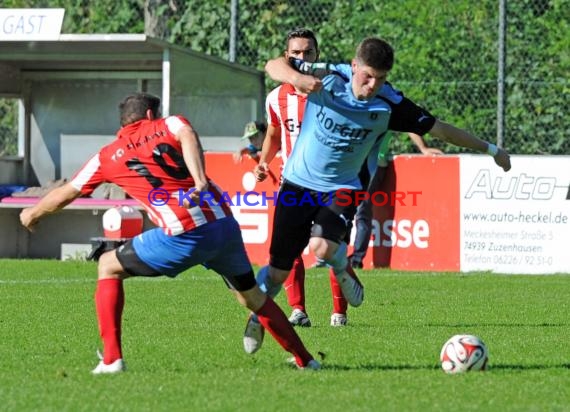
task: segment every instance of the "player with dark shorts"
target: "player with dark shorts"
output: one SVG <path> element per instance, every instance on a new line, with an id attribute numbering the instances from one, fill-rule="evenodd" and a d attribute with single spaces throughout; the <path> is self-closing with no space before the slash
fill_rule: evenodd
<path id="1" fill-rule="evenodd" d="M 353 191 L 347 189 L 342 191 L 342 198 L 338 198 L 338 192 L 321 192 L 306 189 L 285 180 L 280 190 L 276 206 L 274 227 L 278 227 L 279 231 L 273 231 L 270 250 L 271 259 L 270 264 L 279 269 L 286 270 L 292 260 L 299 256 L 312 237 L 320 237 L 336 243 L 344 242 L 347 232 L 347 222 L 351 222 L 356 211 Z"/>
<path id="2" fill-rule="evenodd" d="M 301 92 L 309 93 L 301 132 L 283 172 L 283 179 L 306 190 L 327 193 L 340 190 L 365 190 L 359 176 L 360 169 L 367 159 L 377 157 L 381 143 L 389 130 L 415 133 L 421 136 L 428 132 L 450 143 L 492 155 L 496 163 L 506 171 L 510 169 L 510 159 L 507 152 L 449 124 L 440 121 L 433 115 L 404 96 L 386 81 L 394 61 L 393 48 L 383 39 L 371 37 L 363 40 L 358 46 L 351 64 L 336 65 L 329 74 L 326 64 L 289 61 L 282 57 L 271 60 L 264 66 L 272 80 L 291 84 Z M 278 242 L 287 241 L 293 243 L 286 252 L 278 248 L 271 247 L 270 266 L 258 273 L 257 282 L 271 297 L 276 295 L 293 264 L 294 256 L 293 251 L 299 251 L 306 244 L 308 217 L 299 220 L 300 203 L 288 206 L 294 211 L 284 211 L 285 207 L 276 210 L 272 237 Z M 318 257 L 332 267 L 346 299 L 352 307 L 361 305 L 364 297 L 363 287 L 357 278 L 349 273 L 346 242 L 328 239 L 323 234 L 335 233 L 336 222 L 344 221 L 347 229 L 353 214 L 345 216 L 340 212 L 330 229 L 318 227 L 332 220 L 323 220 L 310 231 L 309 248 Z M 247 323 L 244 340 L 252 352 L 261 346 L 263 337 L 252 325 L 252 316 Z M 291 225 L 304 229 L 301 239 L 288 239 L 284 233 L 291 234 Z M 326 72 L 321 80 L 315 76 L 324 66 Z M 283 212 L 286 217 L 276 216 Z"/>

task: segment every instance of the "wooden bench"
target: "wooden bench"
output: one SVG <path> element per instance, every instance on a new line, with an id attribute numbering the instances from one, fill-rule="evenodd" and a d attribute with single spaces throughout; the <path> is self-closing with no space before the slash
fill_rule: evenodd
<path id="1" fill-rule="evenodd" d="M 38 223 L 33 233 L 29 233 L 20 223 L 19 216 L 21 209 L 36 204 L 40 198 L 34 197 L 5 197 L 0 202 L 0 227 L 2 231 L 0 238 L 0 258 L 52 258 L 59 259 L 62 255 L 62 245 L 82 245 L 87 248 L 91 240 L 96 239 L 103 236 L 102 216 L 105 211 L 116 206 L 130 206 L 139 210 L 144 209 L 135 199 L 107 199 L 79 198 L 75 200 L 58 213 L 47 216 Z M 144 230 L 155 227 L 146 216 L 143 221 Z"/>
<path id="2" fill-rule="evenodd" d="M 65 209 L 87 210 L 105 210 L 117 206 L 130 206 L 139 209 L 143 209 L 139 202 L 133 199 L 105 199 L 83 198 L 78 198 L 68 205 L 67 205 Z M 36 197 L 6 197 L 0 200 L 0 208 L 23 208 L 35 205 L 41 198 Z"/>

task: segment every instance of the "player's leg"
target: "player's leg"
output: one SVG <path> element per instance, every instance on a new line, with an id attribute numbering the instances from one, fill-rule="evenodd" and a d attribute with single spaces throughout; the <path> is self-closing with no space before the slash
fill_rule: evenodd
<path id="1" fill-rule="evenodd" d="M 295 259 L 300 256 L 309 238 L 315 207 L 305 203 L 301 206 L 301 199 L 305 194 L 305 190 L 295 185 L 284 182 L 281 187 L 275 211 L 270 250 L 270 265 L 260 269 L 257 276 L 257 282 L 263 292 L 267 292 L 269 296 L 274 297 L 292 269 Z M 245 351 L 251 354 L 260 349 L 263 341 L 263 330 L 255 314 L 250 314 L 245 329 L 243 342 Z"/>
<path id="2" fill-rule="evenodd" d="M 144 255 L 145 248 L 149 249 L 158 254 L 155 258 L 156 263 L 166 258 L 170 249 L 161 250 L 162 244 L 156 240 L 166 236 L 161 230 L 156 229 L 145 232 L 116 249 L 105 253 L 100 256 L 98 263 L 98 280 L 95 295 L 95 301 L 100 335 L 103 342 L 103 356 L 98 366 L 93 370 L 94 374 L 122 372 L 125 368 L 121 344 L 121 327 L 124 304 L 124 297 L 123 280 L 131 276 L 161 276 L 160 271 L 141 260 L 140 255 Z M 144 238 L 144 243 L 140 240 Z"/>
<path id="3" fill-rule="evenodd" d="M 342 242 L 340 244 L 321 237 L 316 236 L 311 238 L 310 244 L 311 248 L 316 255 L 322 255 L 333 270 L 336 277 L 341 288 L 343 295 L 351 306 L 357 307 L 361 305 L 364 298 L 364 287 L 348 263 L 346 252 L 347 250 L 346 243 Z"/>
<path id="4" fill-rule="evenodd" d="M 346 207 L 345 202 L 336 202 L 336 193 L 335 196 L 328 206 L 321 207 L 315 217 L 311 232 L 310 247 L 317 257 L 324 258 L 327 264 L 331 266 L 343 292 L 343 295 L 352 306 L 359 306 L 363 300 L 363 286 L 352 270 L 348 270 L 347 245 L 344 240 L 349 228 L 349 223 L 354 215 L 354 208 L 351 204 Z"/>
<path id="5" fill-rule="evenodd" d="M 222 236 L 223 246 L 219 250 L 218 256 L 205 262 L 205 266 L 214 270 L 222 276 L 240 303 L 254 313 L 258 321 L 275 339 L 284 349 L 294 355 L 297 363 L 301 367 L 315 367 L 317 364 L 305 347 L 284 313 L 271 298 L 261 291 L 254 276 L 243 242 L 239 226 L 232 217 L 233 222 L 226 225 Z"/>
<path id="6" fill-rule="evenodd" d="M 124 363 L 122 359 L 121 338 L 121 322 L 124 302 L 123 279 L 132 276 L 174 276 L 188 268 L 204 261 L 213 253 L 214 246 L 198 249 L 199 241 L 205 237 L 203 232 L 207 232 L 206 228 L 200 227 L 195 230 L 178 236 L 168 236 L 160 229 L 149 230 L 130 240 L 115 250 L 105 253 L 100 257 L 98 269 L 99 277 L 95 298 L 100 334 L 104 345 L 103 358 L 93 373 L 114 373 L 124 370 Z"/>
<path id="7" fill-rule="evenodd" d="M 372 229 L 372 204 L 370 200 L 365 200 L 358 206 L 354 221 L 356 230 L 353 252 L 350 258 L 350 263 L 353 268 L 362 268 L 364 258 L 368 250 Z"/>
<path id="8" fill-rule="evenodd" d="M 329 279 L 331 288 L 331 292 L 333 301 L 333 311 L 331 317 L 331 326 L 345 326 L 347 323 L 347 313 L 348 303 L 343 294 L 342 289 L 332 268 L 329 268 Z"/>
<path id="9" fill-rule="evenodd" d="M 274 216 L 272 235 L 270 249 L 270 264 L 268 268 L 262 268 L 258 274 L 257 280 L 262 290 L 270 291 L 284 282 L 292 269 L 295 261 L 301 254 L 309 239 L 313 217 L 317 209 L 316 202 L 312 204 L 302 201 L 306 190 L 286 181 L 282 184 L 279 194 Z"/>
<path id="10" fill-rule="evenodd" d="M 346 326 L 348 321 L 347 316 L 348 303 L 342 292 L 342 289 L 339 283 L 332 267 L 329 270 L 329 278 L 333 302 L 333 311 L 331 315 L 331 320 L 330 322 L 331 326 L 338 327 Z M 347 225 L 347 230 L 345 235 L 344 242 L 348 244 L 350 241 L 350 236 L 352 228 L 352 223 L 349 221 Z"/>
<path id="11" fill-rule="evenodd" d="M 372 230 L 372 203 L 368 198 L 357 205 L 356 213 L 354 219 L 354 225 L 356 230 L 354 244 L 353 253 L 349 258 L 349 262 L 352 268 L 362 268 L 364 258 L 367 252 Z M 369 193 L 375 190 L 371 181 L 371 173 L 379 174 L 377 172 L 371 171 L 368 164 L 364 163 L 359 173 L 359 178 L 363 188 L 366 187 Z M 382 164 L 387 164 L 386 153 L 390 137 L 388 136 L 383 138 L 380 144 L 380 154 L 377 160 L 377 165 Z M 381 177 L 382 173 L 377 176 Z"/>
<path id="12" fill-rule="evenodd" d="M 289 306 L 295 309 L 305 310 L 305 295 L 304 286 L 305 276 L 304 263 L 300 255 L 295 261 L 292 269 L 283 285 L 286 293 Z"/>
<path id="13" fill-rule="evenodd" d="M 305 280 L 305 269 L 303 260 L 300 255 L 294 262 L 293 268 L 284 283 L 284 287 L 287 297 L 288 304 L 294 309 L 289 319 L 290 323 L 296 326 L 308 327 L 312 326 L 310 320 L 307 314 L 305 303 L 305 290 L 304 286 Z"/>
<path id="14" fill-rule="evenodd" d="M 95 302 L 99 331 L 103 344 L 103 357 L 98 365 L 93 371 L 94 374 L 105 373 L 116 373 L 125 370 L 125 365 L 123 360 L 121 342 L 121 330 L 122 316 L 124 305 L 124 298 L 123 279 L 128 277 L 116 256 L 116 250 L 104 253 L 99 259 L 98 264 L 98 280 L 95 295 Z"/>
<path id="15" fill-rule="evenodd" d="M 315 366 L 313 357 L 306 348 L 288 320 L 285 314 L 273 300 L 260 290 L 255 283 L 253 287 L 247 290 L 235 290 L 237 300 L 254 313 L 260 325 L 270 333 L 283 349 L 293 354 L 296 360 L 297 365 L 301 367 L 305 367 L 311 363 Z M 251 275 L 247 274 L 243 274 L 239 277 L 246 278 L 250 278 L 255 282 L 252 271 Z M 232 279 L 238 278 L 237 276 Z"/>

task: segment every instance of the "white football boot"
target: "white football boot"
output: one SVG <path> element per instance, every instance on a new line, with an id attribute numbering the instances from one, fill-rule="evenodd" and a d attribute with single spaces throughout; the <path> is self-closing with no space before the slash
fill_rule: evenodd
<path id="1" fill-rule="evenodd" d="M 308 316 L 305 312 L 301 310 L 296 308 L 297 309 L 294 309 L 291 315 L 288 320 L 293 326 L 307 327 L 311 327 L 311 322 Z"/>
<path id="2" fill-rule="evenodd" d="M 356 275 L 356 274 L 350 265 L 348 265 L 347 268 L 340 273 L 339 274 L 335 273 L 335 275 L 345 298 L 351 306 L 356 307 L 360 306 L 362 304 L 364 297 L 364 287 Z"/>
<path id="3" fill-rule="evenodd" d="M 308 364 L 303 367 L 299 366 L 296 362 L 295 357 L 290 357 L 292 358 L 287 359 L 287 363 L 288 363 L 293 367 L 295 367 L 300 370 L 312 370 L 316 371 L 321 370 L 321 363 L 314 359 L 308 362 Z"/>
<path id="4" fill-rule="evenodd" d="M 249 354 L 253 354 L 258 351 L 261 347 L 263 342 L 265 331 L 264 327 L 257 321 L 256 317 L 250 314 L 246 326 L 243 339 L 243 344 L 245 352 Z"/>
<path id="5" fill-rule="evenodd" d="M 337 313 L 332 313 L 331 318 L 330 325 L 334 327 L 341 327 L 346 326 L 347 322 L 347 317 L 345 314 Z"/>
<path id="6" fill-rule="evenodd" d="M 103 374 L 113 374 L 120 373 L 126 371 L 126 365 L 123 359 L 118 359 L 110 364 L 105 364 L 103 361 L 103 357 L 101 353 L 97 350 L 97 355 L 100 361 L 96 368 L 92 370 L 92 374 L 96 375 Z"/>

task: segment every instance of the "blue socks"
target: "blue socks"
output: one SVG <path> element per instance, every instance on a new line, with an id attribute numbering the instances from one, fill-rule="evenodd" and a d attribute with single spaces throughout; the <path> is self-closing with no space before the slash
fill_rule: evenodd
<path id="1" fill-rule="evenodd" d="M 334 255 L 330 260 L 326 260 L 326 263 L 332 267 L 334 272 L 338 275 L 344 271 L 345 271 L 348 264 L 347 253 L 347 245 L 345 242 L 341 242 L 337 250 Z"/>
<path id="2" fill-rule="evenodd" d="M 280 291 L 282 286 L 281 284 L 275 284 L 269 275 L 269 266 L 263 266 L 259 271 L 256 280 L 258 285 L 263 292 L 273 299 L 275 298 Z M 257 315 L 253 313 L 253 319 L 258 323 Z"/>
<path id="3" fill-rule="evenodd" d="M 269 275 L 269 266 L 263 266 L 259 271 L 256 279 L 259 286 L 261 290 L 273 299 L 275 298 L 280 291 L 282 286 L 281 283 L 275 284 Z"/>

